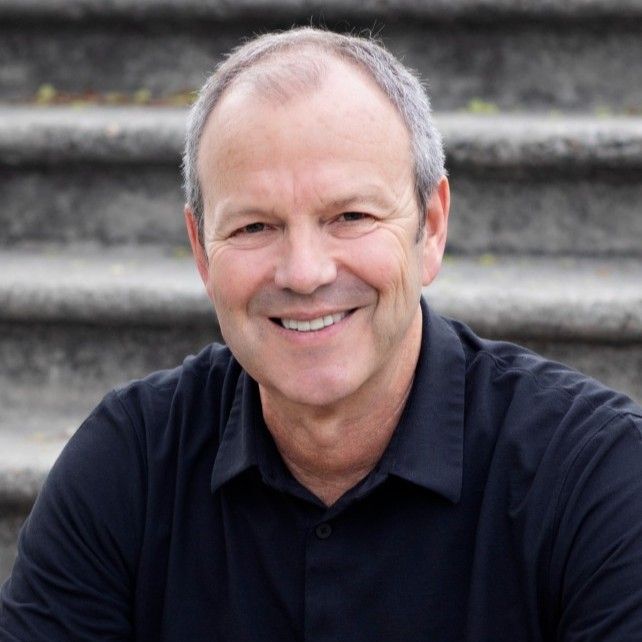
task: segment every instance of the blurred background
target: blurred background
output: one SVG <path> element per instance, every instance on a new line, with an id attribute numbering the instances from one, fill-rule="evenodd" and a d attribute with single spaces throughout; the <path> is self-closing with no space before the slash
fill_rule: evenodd
<path id="1" fill-rule="evenodd" d="M 219 336 L 216 321 L 191 260 L 183 227 L 180 161 L 186 111 L 197 89 L 225 53 L 251 34 L 309 24 L 343 32 L 371 31 L 425 79 L 445 142 L 453 195 L 448 252 L 442 275 L 425 293 L 438 310 L 471 324 L 482 335 L 516 341 L 588 373 L 642 401 L 642 2 L 638 0 L 233 0 L 0 0 L 0 581 L 8 574 L 14 555 L 16 534 L 53 459 L 70 434 L 109 388 L 155 369 L 179 365 L 183 358 Z"/>

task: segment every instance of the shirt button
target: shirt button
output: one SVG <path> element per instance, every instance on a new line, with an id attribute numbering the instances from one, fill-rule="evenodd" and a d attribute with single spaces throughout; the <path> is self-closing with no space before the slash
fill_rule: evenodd
<path id="1" fill-rule="evenodd" d="M 332 526 L 328 523 L 321 523 L 315 528 L 315 532 L 316 536 L 320 539 L 326 539 L 331 536 L 332 530 Z"/>

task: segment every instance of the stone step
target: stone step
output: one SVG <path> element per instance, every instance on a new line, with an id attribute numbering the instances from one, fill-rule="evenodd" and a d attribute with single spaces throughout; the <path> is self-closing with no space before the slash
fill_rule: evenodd
<path id="1" fill-rule="evenodd" d="M 0 5 L 0 100 L 30 100 L 45 83 L 65 92 L 134 92 L 145 88 L 155 97 L 165 97 L 196 88 L 222 55 L 243 38 L 272 28 L 286 28 L 293 24 L 324 24 L 339 31 L 375 29 L 389 47 L 430 81 L 436 107 L 442 111 L 464 107 L 479 99 L 503 109 L 557 109 L 587 111 L 598 109 L 641 112 L 642 106 L 642 9 L 639 0 L 431 0 L 348 1 L 340 0 L 242 0 L 231 2 L 216 0 L 4 0 Z"/>
<path id="2" fill-rule="evenodd" d="M 483 116 L 455 113 L 437 113 L 436 120 L 445 137 L 453 194 L 449 249 L 454 254 L 478 254 L 486 252 L 592 256 L 642 256 L 642 117 L 549 116 L 504 114 Z M 108 245 L 130 243 L 156 244 L 168 248 L 185 246 L 179 166 L 185 119 L 185 109 L 157 108 L 4 108 L 0 107 L 0 246 L 28 242 L 66 242 L 93 241 Z"/>
<path id="3" fill-rule="evenodd" d="M 216 321 L 189 256 L 176 256 L 158 248 L 103 248 L 87 245 L 0 251 L 0 497 L 0 581 L 7 576 L 14 558 L 17 532 L 47 472 L 64 443 L 105 392 L 118 383 L 154 369 L 176 365 L 187 355 L 219 336 Z M 483 335 L 512 339 L 586 371 L 642 401 L 642 261 L 630 260 L 560 258 L 515 258 L 486 255 L 478 258 L 447 257 L 441 276 L 424 292 L 434 309 L 467 322 Z"/>

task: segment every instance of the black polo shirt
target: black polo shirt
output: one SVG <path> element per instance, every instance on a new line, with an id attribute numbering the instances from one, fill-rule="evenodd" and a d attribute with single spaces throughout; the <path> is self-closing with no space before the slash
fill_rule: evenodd
<path id="1" fill-rule="evenodd" d="M 109 394 L 74 436 L 55 465 L 22 532 L 14 574 L 1 590 L 0 639 L 49 642 L 78 640 L 201 641 L 398 641 L 481 642 L 560 640 L 608 642 L 642 640 L 642 410 L 633 403 L 585 377 L 513 345 L 481 340 L 464 326 L 428 311 L 424 304 L 424 333 L 413 389 L 396 432 L 376 469 L 329 509 L 298 483 L 285 467 L 263 422 L 257 387 L 223 346 L 211 346 L 173 371 L 157 373 Z"/>

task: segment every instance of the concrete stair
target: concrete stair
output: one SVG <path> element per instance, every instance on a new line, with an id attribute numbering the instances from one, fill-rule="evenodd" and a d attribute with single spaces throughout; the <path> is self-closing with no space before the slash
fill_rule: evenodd
<path id="1" fill-rule="evenodd" d="M 107 390 L 122 381 L 180 363 L 185 355 L 221 336 L 190 257 L 183 228 L 179 165 L 186 108 L 171 106 L 200 84 L 224 51 L 252 32 L 312 22 L 339 29 L 381 28 L 383 40 L 428 79 L 439 125 L 445 136 L 453 194 L 448 256 L 441 276 L 425 293 L 435 309 L 469 323 L 484 336 L 514 340 L 587 372 L 642 401 L 642 84 L 642 4 L 637 0 L 464 0 L 332 2 L 289 0 L 5 0 L 0 3 L 0 387 L 0 580 L 8 574 L 14 555 L 16 534 L 49 467 L 68 437 Z M 146 104 L 108 106 L 124 100 Z M 26 104 L 37 96 L 43 105 Z M 86 105 L 87 96 L 102 105 Z"/>
<path id="2" fill-rule="evenodd" d="M 2 0 L 0 14 L 3 27 L 0 39 L 0 98 L 19 100 L 31 97 L 45 83 L 63 91 L 135 92 L 144 87 L 155 97 L 170 96 L 198 86 L 215 61 L 241 38 L 271 28 L 286 28 L 293 24 L 324 24 L 335 29 L 372 29 L 380 33 L 386 44 L 429 80 L 436 109 L 449 110 L 466 106 L 472 99 L 482 99 L 504 110 L 542 109 L 640 111 L 642 104 L 640 37 L 642 29 L 642 9 L 638 0 L 385 0 L 347 1 L 293 0 L 76 0 Z"/>

